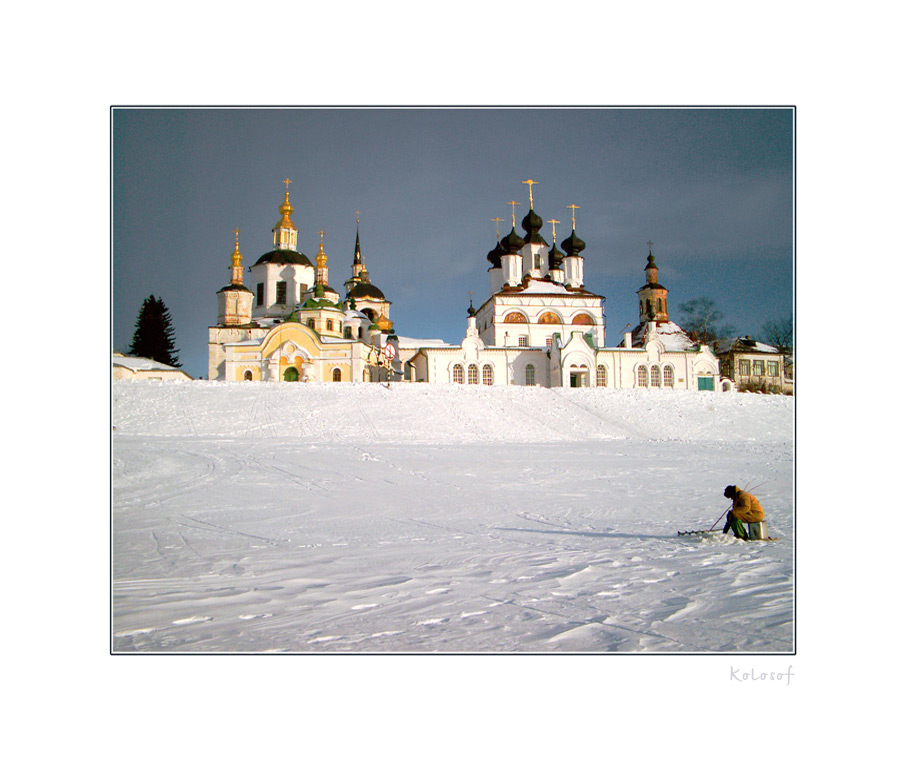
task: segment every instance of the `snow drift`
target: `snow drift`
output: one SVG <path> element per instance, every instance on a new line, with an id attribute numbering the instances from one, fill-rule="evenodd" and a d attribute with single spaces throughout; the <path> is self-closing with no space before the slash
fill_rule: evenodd
<path id="1" fill-rule="evenodd" d="M 426 385 L 217 383 L 116 382 L 113 386 L 113 649 L 118 652 L 666 652 L 788 652 L 793 651 L 793 401 L 792 397 L 643 390 L 559 389 Z M 677 538 L 677 530 L 708 528 L 728 505 L 721 492 L 728 482 L 754 490 L 765 508 L 775 543 L 745 543 L 719 535 Z"/>

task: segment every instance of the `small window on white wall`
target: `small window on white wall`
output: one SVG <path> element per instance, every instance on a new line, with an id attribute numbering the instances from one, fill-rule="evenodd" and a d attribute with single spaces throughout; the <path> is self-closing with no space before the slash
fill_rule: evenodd
<path id="1" fill-rule="evenodd" d="M 463 384 L 463 368 L 461 364 L 457 364 L 453 366 L 452 377 L 453 383 L 458 384 Z"/>
<path id="2" fill-rule="evenodd" d="M 535 386 L 535 368 L 532 364 L 527 364 L 525 371 L 525 382 L 526 386 Z"/>
<path id="3" fill-rule="evenodd" d="M 607 369 L 605 365 L 599 365 L 597 368 L 597 387 L 607 387 L 608 383 L 607 374 Z"/>
<path id="4" fill-rule="evenodd" d="M 674 387 L 674 371 L 673 367 L 669 366 L 665 366 L 663 370 L 663 381 L 665 387 Z"/>
<path id="5" fill-rule="evenodd" d="M 475 385 L 479 384 L 479 378 L 478 367 L 472 363 L 468 368 L 468 376 L 467 380 L 468 384 Z"/>
<path id="6" fill-rule="evenodd" d="M 644 366 L 639 366 L 637 372 L 637 383 L 638 387 L 648 387 L 648 369 Z"/>
<path id="7" fill-rule="evenodd" d="M 483 366 L 482 375 L 482 383 L 485 385 L 493 385 L 493 368 L 489 365 Z"/>

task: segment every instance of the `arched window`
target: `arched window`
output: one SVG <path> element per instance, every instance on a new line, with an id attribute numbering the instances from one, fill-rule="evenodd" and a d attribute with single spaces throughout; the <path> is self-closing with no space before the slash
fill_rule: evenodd
<path id="1" fill-rule="evenodd" d="M 493 368 L 489 365 L 485 365 L 482 370 L 482 383 L 485 385 L 493 385 Z"/>
<path id="2" fill-rule="evenodd" d="M 585 313 L 580 313 L 573 318 L 572 323 L 574 325 L 588 325 L 593 326 L 595 322 L 591 316 Z"/>
<path id="3" fill-rule="evenodd" d="M 311 318 L 307 320 L 307 326 L 312 329 L 315 329 L 315 320 Z"/>
<path id="4" fill-rule="evenodd" d="M 647 367 L 643 366 L 639 366 L 637 372 L 637 383 L 638 387 L 648 387 L 648 374 Z"/>
<path id="5" fill-rule="evenodd" d="M 650 379 L 651 387 L 660 387 L 661 381 L 660 370 L 659 366 L 655 365 L 650 369 Z"/>
<path id="6" fill-rule="evenodd" d="M 248 381 L 252 380 L 253 378 L 252 371 L 250 370 L 246 370 L 243 375 L 243 380 Z"/>
<path id="7" fill-rule="evenodd" d="M 597 387 L 607 387 L 608 383 L 607 373 L 607 369 L 605 365 L 598 365 L 597 370 Z"/>
<path id="8" fill-rule="evenodd" d="M 452 371 L 452 379 L 453 383 L 458 384 L 463 384 L 463 368 L 461 364 L 454 364 Z"/>
<path id="9" fill-rule="evenodd" d="M 332 382 L 341 382 L 341 372 L 340 368 L 335 368 L 332 373 Z"/>
<path id="10" fill-rule="evenodd" d="M 663 378 L 664 386 L 672 388 L 674 387 L 674 370 L 672 366 L 667 365 L 663 369 Z"/>
<path id="11" fill-rule="evenodd" d="M 505 323 L 528 323 L 525 315 L 519 312 L 511 312 L 504 317 L 501 321 Z"/>
<path id="12" fill-rule="evenodd" d="M 327 320 L 326 321 L 326 327 L 327 331 L 333 331 L 334 327 L 333 320 L 329 319 Z"/>
<path id="13" fill-rule="evenodd" d="M 538 320 L 538 324 L 560 324 L 561 322 L 560 318 L 556 314 L 551 312 L 548 312 L 541 315 Z"/>
<path id="14" fill-rule="evenodd" d="M 476 364 L 470 364 L 468 368 L 468 375 L 467 380 L 468 384 L 477 385 L 479 381 L 479 377 L 478 368 Z"/>
<path id="15" fill-rule="evenodd" d="M 535 367 L 531 364 L 527 364 L 525 371 L 525 382 L 526 386 L 535 386 Z"/>

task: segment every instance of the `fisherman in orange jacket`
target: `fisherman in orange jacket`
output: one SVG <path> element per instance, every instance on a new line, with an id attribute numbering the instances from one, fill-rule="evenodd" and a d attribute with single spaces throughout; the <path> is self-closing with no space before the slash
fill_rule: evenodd
<path id="1" fill-rule="evenodd" d="M 733 485 L 728 485 L 724 491 L 724 496 L 732 501 L 732 507 L 727 516 L 723 533 L 733 530 L 735 536 L 745 541 L 750 538 L 742 523 L 757 523 L 764 520 L 764 512 L 757 498 L 748 492 L 744 491 Z"/>

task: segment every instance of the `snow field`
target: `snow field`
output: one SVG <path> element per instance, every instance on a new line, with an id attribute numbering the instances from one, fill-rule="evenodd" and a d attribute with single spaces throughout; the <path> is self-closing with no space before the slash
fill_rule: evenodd
<path id="1" fill-rule="evenodd" d="M 113 650 L 124 652 L 528 652 L 790 652 L 793 647 L 793 402 L 792 398 L 658 391 L 551 390 L 410 385 L 307 385 L 196 383 L 115 383 L 113 390 Z M 677 530 L 708 528 L 728 505 L 720 493 L 727 482 L 756 488 L 778 543 L 744 543 L 723 536 L 677 537 Z"/>

